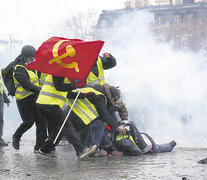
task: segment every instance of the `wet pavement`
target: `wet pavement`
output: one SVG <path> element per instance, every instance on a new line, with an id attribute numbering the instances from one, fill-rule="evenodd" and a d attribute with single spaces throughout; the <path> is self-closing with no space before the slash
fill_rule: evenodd
<path id="1" fill-rule="evenodd" d="M 19 151 L 13 149 L 10 142 L 8 147 L 0 147 L 0 179 L 5 180 L 9 179 L 10 180 L 16 179 L 21 180 L 25 179 L 32 180 L 55 179 L 68 180 L 107 180 L 142 179 L 153 180 L 162 179 L 166 180 L 175 179 L 207 180 L 207 164 L 198 164 L 197 162 L 201 159 L 207 157 L 207 149 L 185 148 L 179 147 L 175 147 L 171 153 L 165 153 L 153 155 L 146 155 L 138 157 L 116 157 L 88 158 L 81 161 L 76 157 L 74 149 L 71 145 L 57 146 L 56 151 L 57 159 L 47 159 L 40 157 L 33 153 L 33 148 L 34 142 L 26 140 L 23 140 Z"/>

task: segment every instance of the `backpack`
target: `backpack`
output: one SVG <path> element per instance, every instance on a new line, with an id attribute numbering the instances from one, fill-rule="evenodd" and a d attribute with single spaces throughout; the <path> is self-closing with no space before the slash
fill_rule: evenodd
<path id="1" fill-rule="evenodd" d="M 20 64 L 22 57 L 21 55 L 19 56 L 12 62 L 3 69 L 2 70 L 2 78 L 4 82 L 6 88 L 8 92 L 8 95 L 15 96 L 15 93 L 16 89 L 14 85 L 13 75 L 13 71 L 14 71 L 16 65 L 19 64 Z"/>

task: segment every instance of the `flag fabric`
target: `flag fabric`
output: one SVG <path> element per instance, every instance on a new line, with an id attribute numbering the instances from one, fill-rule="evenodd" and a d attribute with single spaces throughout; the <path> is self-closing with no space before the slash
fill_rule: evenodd
<path id="1" fill-rule="evenodd" d="M 68 39 L 61 37 L 52 37 L 44 42 L 39 48 L 36 53 L 35 57 L 36 61 L 28 64 L 26 68 L 37 70 L 44 73 L 49 74 L 56 76 L 64 77 L 72 79 L 77 79 L 85 81 L 93 66 L 96 61 L 104 42 L 99 40 L 97 41 L 85 41 L 78 39 Z"/>

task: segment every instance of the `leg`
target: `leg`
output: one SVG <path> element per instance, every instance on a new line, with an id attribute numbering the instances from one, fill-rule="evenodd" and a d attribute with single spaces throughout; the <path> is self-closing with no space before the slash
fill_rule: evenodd
<path id="1" fill-rule="evenodd" d="M 64 114 L 60 108 L 61 107 L 54 105 L 56 106 L 50 105 L 52 106 L 39 106 L 40 110 L 43 115 L 46 118 L 48 127 L 50 127 L 51 132 L 50 133 L 48 140 L 44 143 L 40 149 L 42 152 L 46 153 L 50 153 L 53 149 L 58 143 L 62 136 L 62 132 L 58 138 L 56 143 L 55 144 L 53 143 L 57 135 L 62 124 L 64 118 Z"/>
<path id="2" fill-rule="evenodd" d="M 153 151 L 153 153 L 158 153 L 167 152 L 171 152 L 172 151 L 174 146 L 170 143 L 165 143 L 167 144 L 159 144 L 161 145 L 155 144 Z"/>
<path id="3" fill-rule="evenodd" d="M 89 129 L 89 136 L 87 142 L 86 140 L 86 144 L 89 148 L 89 146 L 97 144 L 95 145 L 99 146 L 100 143 L 103 135 L 104 133 L 105 127 L 104 123 L 99 120 L 96 120 L 92 122 L 89 126 L 90 126 Z"/>
<path id="4" fill-rule="evenodd" d="M 23 121 L 19 127 L 18 127 L 13 136 L 18 139 L 20 139 L 25 132 L 33 126 L 34 122 L 34 118 L 33 111 L 34 107 L 30 100 L 28 102 L 28 100 L 26 97 L 25 99 L 16 101 L 17 103 L 17 104 L 19 111 L 21 117 Z"/>
<path id="5" fill-rule="evenodd" d="M 130 124 L 130 126 L 131 134 L 135 142 L 140 149 L 143 150 L 147 145 L 142 137 L 140 133 L 132 121 Z"/>
<path id="6" fill-rule="evenodd" d="M 76 155 L 78 156 L 83 150 L 85 147 L 81 141 L 79 136 L 75 130 L 70 119 L 68 119 L 63 129 L 63 134 L 69 141 L 73 146 L 74 147 L 76 151 Z"/>
<path id="7" fill-rule="evenodd" d="M 63 136 L 63 135 L 68 138 L 71 143 L 74 147 L 77 155 L 81 152 L 83 151 L 84 147 L 80 140 L 79 136 L 78 135 L 73 127 L 72 123 L 69 119 L 66 123 L 56 142 L 54 144 L 54 141 L 65 119 L 65 114 L 62 109 L 58 106 L 52 106 L 44 108 L 41 109 L 44 114 L 47 118 L 47 121 L 50 126 L 53 126 L 53 130 L 51 134 L 48 139 L 40 149 L 42 152 L 46 153 L 50 153 L 52 150 L 59 142 Z"/>
<path id="8" fill-rule="evenodd" d="M 4 142 L 3 137 L 2 139 L 3 133 L 3 129 L 4 121 L 3 117 L 4 119 L 4 104 L 3 97 L 0 93 L 0 146 L 8 146 L 8 144 Z"/>
<path id="9" fill-rule="evenodd" d="M 40 148 L 44 143 L 47 137 L 46 125 L 46 121 L 45 117 L 41 114 L 40 110 L 38 109 L 36 104 L 34 105 L 36 106 L 35 109 L 34 115 L 35 115 L 36 133 L 36 144 L 34 148 L 34 150 L 39 150 Z"/>
<path id="10" fill-rule="evenodd" d="M 3 133 L 3 126 L 4 122 L 3 118 L 4 114 L 4 104 L 3 97 L 0 93 L 0 139 L 2 137 Z"/>
<path id="11" fill-rule="evenodd" d="M 23 121 L 19 127 L 18 127 L 13 136 L 12 146 L 17 150 L 19 150 L 19 143 L 20 139 L 25 132 L 33 126 L 35 118 L 34 117 L 34 103 L 31 97 L 24 98 L 26 99 L 16 101 L 19 111 L 21 117 Z"/>

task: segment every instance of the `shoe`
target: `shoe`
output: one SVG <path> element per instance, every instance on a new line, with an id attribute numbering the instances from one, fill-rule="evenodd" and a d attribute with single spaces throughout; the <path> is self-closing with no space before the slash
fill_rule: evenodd
<path id="1" fill-rule="evenodd" d="M 39 150 L 35 150 L 34 148 L 34 154 L 36 154 L 40 151 Z"/>
<path id="2" fill-rule="evenodd" d="M 3 138 L 0 138 L 0 146 L 8 146 L 8 143 L 5 142 Z"/>
<path id="3" fill-rule="evenodd" d="M 198 163 L 203 164 L 207 164 L 207 158 L 203 159 L 199 161 L 198 162 Z"/>
<path id="4" fill-rule="evenodd" d="M 169 144 L 173 146 L 171 147 L 175 147 L 177 144 L 174 140 L 169 143 Z"/>
<path id="5" fill-rule="evenodd" d="M 87 156 L 91 157 L 106 157 L 107 156 L 107 152 L 106 154 L 102 153 L 99 149 L 97 150 L 96 150 L 92 153 Z"/>
<path id="6" fill-rule="evenodd" d="M 20 139 L 17 138 L 13 136 L 12 145 L 14 149 L 19 150 L 19 145 Z"/>
<path id="7" fill-rule="evenodd" d="M 35 154 L 39 152 L 39 146 L 38 148 L 35 144 L 34 148 L 34 152 Z"/>
<path id="8" fill-rule="evenodd" d="M 79 159 L 82 159 L 93 153 L 96 149 L 97 146 L 95 145 L 93 146 L 89 147 L 91 148 L 85 147 L 83 151 L 78 155 Z"/>
<path id="9" fill-rule="evenodd" d="M 36 154 L 37 156 L 42 157 L 49 159 L 56 159 L 57 158 L 54 154 L 50 153 L 46 153 L 41 151 L 40 149 Z"/>

